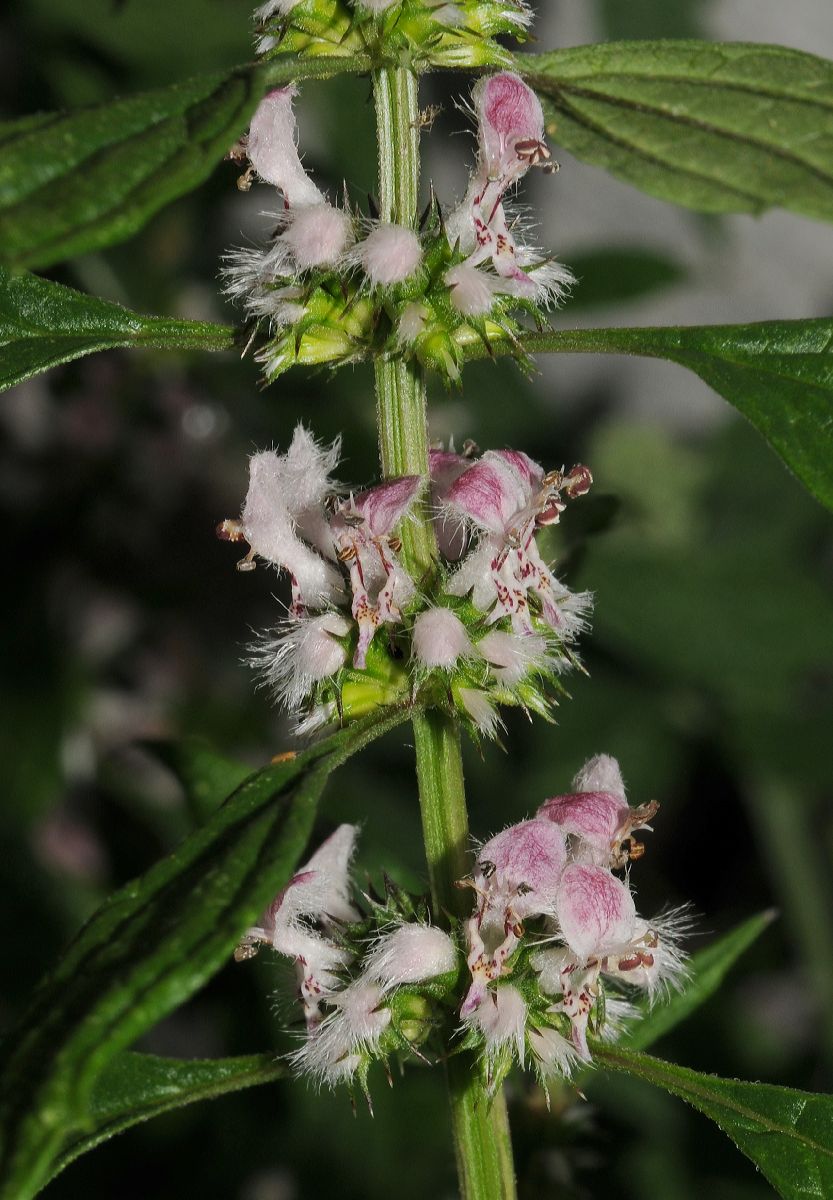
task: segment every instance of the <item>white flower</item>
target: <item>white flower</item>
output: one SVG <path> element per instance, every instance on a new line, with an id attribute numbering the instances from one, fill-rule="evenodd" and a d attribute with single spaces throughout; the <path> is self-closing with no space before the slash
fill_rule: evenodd
<path id="1" fill-rule="evenodd" d="M 251 661 L 256 666 L 277 702 L 291 711 L 296 710 L 314 689 L 316 683 L 337 673 L 347 660 L 346 650 L 336 639 L 346 637 L 350 630 L 350 622 L 339 613 L 332 611 L 317 615 L 291 618 L 280 626 L 275 636 L 262 639 L 252 647 Z"/>
<path id="2" fill-rule="evenodd" d="M 453 669 L 460 659 L 470 657 L 476 653 L 465 626 L 456 614 L 450 609 L 439 607 L 426 609 L 418 615 L 414 624 L 412 638 L 412 651 L 415 657 L 425 668 Z"/>
<path id="3" fill-rule="evenodd" d="M 246 148 L 250 162 L 262 179 L 278 188 L 284 195 L 287 206 L 318 204 L 324 202 L 324 197 L 306 173 L 299 158 L 296 142 L 296 124 L 291 104 L 298 91 L 293 85 L 272 90 L 261 102 L 251 121 Z"/>
<path id="4" fill-rule="evenodd" d="M 564 659 L 552 653 L 545 637 L 541 635 L 520 635 L 491 629 L 477 644 L 477 649 L 492 667 L 492 673 L 499 682 L 507 687 L 514 687 L 532 672 L 557 670 L 563 665 Z"/>
<path id="5" fill-rule="evenodd" d="M 420 983 L 455 970 L 459 959 L 459 953 L 452 939 L 443 931 L 435 927 L 416 923 L 408 923 L 381 937 L 365 959 L 364 965 L 367 978 L 377 981 L 385 991 L 404 984 Z"/>
<path id="6" fill-rule="evenodd" d="M 419 267 L 422 257 L 422 248 L 418 237 L 412 230 L 395 224 L 379 223 L 350 253 L 349 260 L 360 266 L 373 286 L 388 286 L 407 280 Z"/>
<path id="7" fill-rule="evenodd" d="M 527 1013 L 526 1003 L 517 988 L 509 983 L 489 989 L 483 1003 L 464 1017 L 464 1022 L 479 1029 L 484 1036 L 487 1058 L 493 1058 L 507 1045 L 517 1057 L 520 1064 L 524 1065 L 525 1053 L 525 1032 Z"/>
<path id="8" fill-rule="evenodd" d="M 290 573 L 292 584 L 292 615 L 302 616 L 308 607 L 322 607 L 335 601 L 342 595 L 342 579 L 335 563 L 335 553 L 322 505 L 334 486 L 329 476 L 337 461 L 340 448 L 338 441 L 329 447 L 321 447 L 303 426 L 298 425 L 288 451 L 282 455 L 274 451 L 259 452 L 250 458 L 250 483 L 240 522 L 225 522 L 225 535 L 233 540 L 245 539 L 251 548 L 244 565 L 248 566 L 255 554 Z"/>
<path id="9" fill-rule="evenodd" d="M 316 1029 L 307 1034 L 300 1048 L 289 1057 L 297 1073 L 310 1075 L 317 1083 L 333 1086 L 352 1077 L 360 1066 L 364 1056 L 374 1052 L 391 1019 L 390 1010 L 383 1006 L 383 992 L 378 984 L 361 977 L 328 999 L 332 1010 Z"/>
<path id="10" fill-rule="evenodd" d="M 266 943 L 279 953 L 295 961 L 300 995 L 308 1028 L 313 1030 L 320 1021 L 320 1002 L 340 987 L 339 972 L 349 963 L 351 955 L 331 937 L 337 923 L 356 921 L 359 915 L 352 903 L 350 895 L 350 868 L 357 832 L 356 826 L 340 825 L 278 894 L 256 925 L 246 931 L 234 955 L 238 961 L 250 957 L 260 943 Z"/>

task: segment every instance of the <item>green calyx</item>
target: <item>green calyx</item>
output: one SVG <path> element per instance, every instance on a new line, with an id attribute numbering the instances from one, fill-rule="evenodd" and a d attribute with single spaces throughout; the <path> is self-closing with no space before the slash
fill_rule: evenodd
<path id="1" fill-rule="evenodd" d="M 510 65 L 511 57 L 494 38 L 507 35 L 523 42 L 530 13 L 519 0 L 459 0 L 452 2 L 425 0 L 396 0 L 381 12 L 359 2 L 350 5 L 346 0 L 300 0 L 285 14 L 276 13 L 264 20 L 258 29 L 261 53 L 269 59 L 288 53 L 314 57 L 369 56 L 374 67 L 399 66 L 421 71 L 432 67 L 461 68 L 500 67 Z"/>
<path id="2" fill-rule="evenodd" d="M 354 268 L 313 269 L 298 277 L 286 275 L 265 286 L 266 295 L 274 294 L 277 327 L 257 353 L 269 383 L 294 366 L 339 365 L 376 356 L 412 360 L 424 368 L 437 372 L 448 386 L 459 386 L 463 366 L 473 347 L 484 347 L 489 355 L 509 350 L 524 371 L 531 369 L 531 360 L 522 347 L 521 335 L 529 331 L 516 318 L 523 313 L 540 330 L 549 326 L 545 306 L 508 294 L 495 293 L 488 314 L 476 316 L 463 314 L 454 304 L 453 288 L 446 279 L 448 272 L 466 261 L 458 247 L 449 245 L 438 203 L 433 198 L 422 236 L 423 259 L 414 274 L 399 284 L 372 288 Z"/>

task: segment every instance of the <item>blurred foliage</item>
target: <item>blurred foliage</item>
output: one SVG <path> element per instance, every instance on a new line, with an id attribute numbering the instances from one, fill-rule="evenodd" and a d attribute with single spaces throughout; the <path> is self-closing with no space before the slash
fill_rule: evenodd
<path id="1" fill-rule="evenodd" d="M 833 1087 L 830 730 L 833 719 L 833 642 L 829 607 L 833 553 L 830 520 L 746 425 L 734 418 L 684 441 L 655 426 L 628 421 L 615 377 L 563 411 L 558 359 L 541 387 L 504 362 L 467 367 L 465 393 L 432 396 L 435 436 L 523 447 L 547 464 L 588 460 L 596 477 L 594 493 L 568 514 L 550 546 L 568 583 L 597 593 L 595 632 L 584 644 L 588 677 L 574 677 L 554 728 L 510 716 L 511 757 L 491 747 L 466 751 L 474 834 L 482 838 L 564 788 L 587 755 L 604 750 L 621 758 L 633 801 L 663 800 L 647 855 L 634 873 L 643 910 L 691 899 L 701 917 L 693 948 L 771 904 L 783 913 L 708 1004 L 658 1045 L 659 1053 L 693 1068 L 823 1090 Z M 141 743 L 186 735 L 203 738 L 220 753 L 258 767 L 288 744 L 284 729 L 240 660 L 251 632 L 277 619 L 274 575 L 235 573 L 235 551 L 213 539 L 214 524 L 239 509 L 250 450 L 284 440 L 301 417 L 326 439 L 343 430 L 349 477 L 361 482 L 375 473 L 371 370 L 292 375 L 264 393 L 252 362 L 231 356 L 164 356 L 149 351 L 114 352 L 68 365 L 12 391 L 0 405 L 0 504 L 11 572 L 3 597 L 2 755 L 6 785 L 0 825 L 5 953 L 0 1012 L 6 1025 L 82 918 L 113 888 L 153 863 L 200 819 L 177 783 Z M 454 1166 L 440 1078 L 418 1070 L 374 1090 L 375 1117 L 298 1084 L 269 1085 L 140 1126 L 70 1167 L 44 1194 L 57 1200 L 89 1196 L 171 1200 L 186 1190 L 207 1200 L 294 1200 L 336 1192 L 344 1200 L 453 1194 Z M 519 1077 L 511 1085 L 512 1116 L 523 1195 L 529 1200 L 604 1194 L 614 1200 L 763 1200 L 771 1191 L 717 1129 L 673 1099 L 626 1078 L 599 1073 L 587 1084 L 588 1103 L 569 1090 L 553 1095 L 551 1116 L 539 1091 Z M 249 0 L 125 0 L 8 0 L 0 16 L 0 96 L 6 115 L 107 98 L 246 59 Z M 223 321 L 215 274 L 223 248 L 257 234 L 258 203 L 236 192 L 234 167 L 224 167 L 197 193 L 163 210 L 133 242 L 70 264 L 52 276 L 142 311 Z M 138 1048 L 185 1058 L 282 1050 L 292 1044 L 283 970 L 266 960 L 230 966 Z M 425 882 L 408 736 L 396 733 L 343 769 L 322 803 L 321 828 L 359 816 L 363 825 L 360 867 L 377 879 L 384 868 L 409 887 Z M 367 81 L 343 80 L 306 88 L 298 109 L 308 165 L 362 193 L 375 187 Z M 651 7 L 650 36 L 698 31 L 664 26 L 658 4 Z M 638 36 L 613 4 L 609 36 Z"/>

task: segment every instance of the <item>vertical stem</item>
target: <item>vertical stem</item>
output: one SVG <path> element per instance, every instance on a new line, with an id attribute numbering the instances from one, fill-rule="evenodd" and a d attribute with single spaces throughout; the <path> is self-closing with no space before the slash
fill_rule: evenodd
<path id="1" fill-rule="evenodd" d="M 467 897 L 453 884 L 467 873 L 468 823 L 458 722 L 452 717 L 433 709 L 414 718 L 416 760 L 424 841 L 435 915 L 466 916 Z M 461 1194 L 464 1200 L 515 1200 L 515 1184 L 507 1111 L 502 1093 L 490 1104 L 470 1053 L 451 1057 L 447 1069 L 451 1114 Z M 416 77 L 405 68 L 385 68 L 373 73 L 379 155 L 379 197 L 382 220 L 416 228 L 419 172 L 419 118 Z M 428 474 L 428 432 L 425 382 L 418 366 L 402 360 L 377 358 L 375 366 L 378 432 L 383 475 Z M 430 582 L 437 559 L 436 540 L 426 502 L 401 529 L 403 563 L 424 586 Z"/>

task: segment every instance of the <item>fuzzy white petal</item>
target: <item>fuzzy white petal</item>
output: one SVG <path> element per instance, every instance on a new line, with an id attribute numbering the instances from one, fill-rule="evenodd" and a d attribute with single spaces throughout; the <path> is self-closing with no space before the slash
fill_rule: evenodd
<path id="1" fill-rule="evenodd" d="M 452 669 L 460 659 L 472 656 L 475 652 L 464 625 L 457 615 L 450 609 L 440 607 L 428 609 L 418 615 L 414 624 L 412 646 L 414 656 L 424 667 Z"/>
<path id="2" fill-rule="evenodd" d="M 459 953 L 453 941 L 444 931 L 432 926 L 413 923 L 403 925 L 380 939 L 365 959 L 365 973 L 367 977 L 380 983 L 385 991 L 403 984 L 419 983 L 454 970 L 458 963 Z"/>

